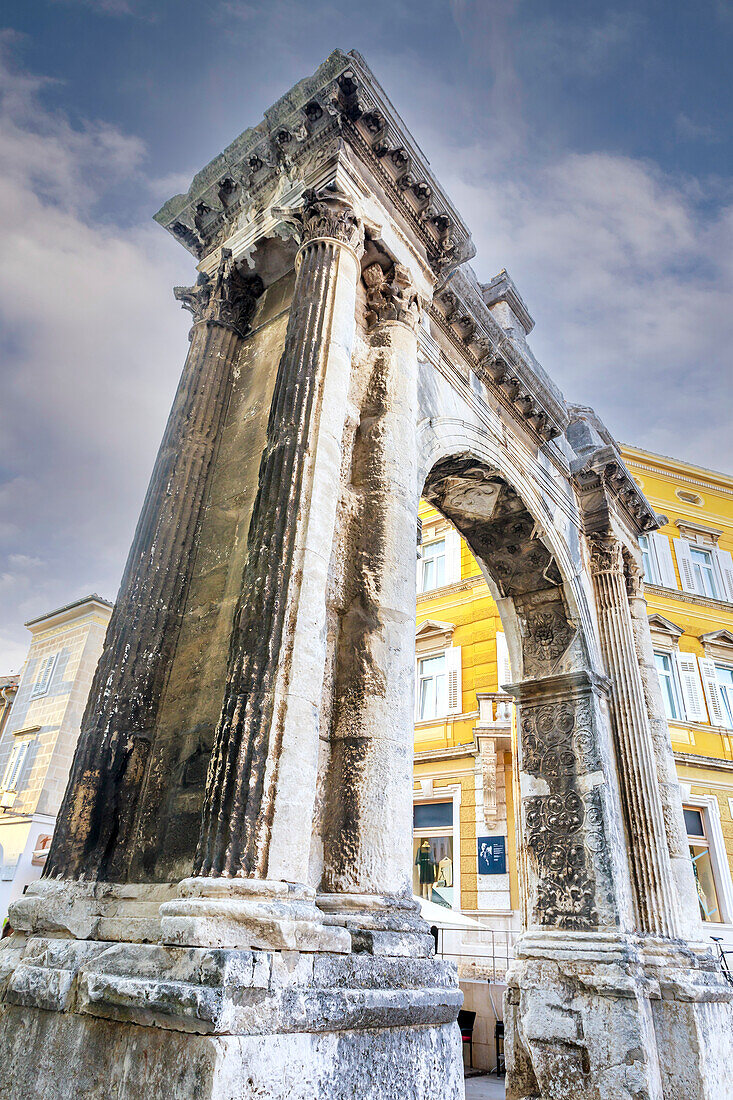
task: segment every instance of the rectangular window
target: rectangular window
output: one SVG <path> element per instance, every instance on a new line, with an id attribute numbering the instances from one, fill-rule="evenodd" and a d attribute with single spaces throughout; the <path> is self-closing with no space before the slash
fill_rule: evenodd
<path id="1" fill-rule="evenodd" d="M 733 728 L 733 669 L 729 667 L 716 665 L 715 667 L 717 680 L 722 704 L 723 716 L 727 726 Z"/>
<path id="2" fill-rule="evenodd" d="M 453 806 L 452 802 L 418 803 L 414 804 L 413 811 L 413 828 L 418 829 L 431 829 L 448 827 L 452 828 L 453 822 Z"/>
<path id="3" fill-rule="evenodd" d="M 710 843 L 707 832 L 704 812 L 696 807 L 683 807 L 689 847 L 702 919 L 708 922 L 721 923 L 723 918 L 720 910 L 710 851 Z"/>
<path id="4" fill-rule="evenodd" d="M 413 894 L 424 899 L 449 908 L 453 907 L 456 897 L 454 881 L 453 802 L 415 803 L 413 809 Z"/>
<path id="5" fill-rule="evenodd" d="M 420 591 L 424 592 L 441 587 L 446 583 L 446 549 L 445 538 L 423 544 L 422 550 Z"/>
<path id="6" fill-rule="evenodd" d="M 57 658 L 57 654 L 53 654 L 42 661 L 34 684 L 31 691 L 31 698 L 36 698 L 44 695 L 48 692 Z"/>
<path id="7" fill-rule="evenodd" d="M 14 744 L 12 748 L 10 757 L 4 775 L 2 787 L 5 790 L 16 790 L 23 768 L 27 754 L 29 745 L 29 741 L 21 741 Z"/>
<path id="8" fill-rule="evenodd" d="M 695 546 L 690 546 L 689 551 L 695 585 L 699 594 L 713 598 L 719 598 L 712 558 L 712 554 L 708 551 Z"/>
<path id="9" fill-rule="evenodd" d="M 644 577 L 649 584 L 659 584 L 660 580 L 657 574 L 656 565 L 652 552 L 648 536 L 642 535 L 637 537 L 642 554 L 642 564 Z"/>
<path id="10" fill-rule="evenodd" d="M 418 720 L 427 720 L 447 715 L 448 701 L 446 663 L 445 653 L 435 656 L 423 658 L 418 661 Z"/>
<path id="11" fill-rule="evenodd" d="M 655 662 L 665 707 L 665 712 L 668 719 L 679 720 L 683 718 L 679 691 L 676 678 L 674 664 L 670 654 L 655 651 Z"/>

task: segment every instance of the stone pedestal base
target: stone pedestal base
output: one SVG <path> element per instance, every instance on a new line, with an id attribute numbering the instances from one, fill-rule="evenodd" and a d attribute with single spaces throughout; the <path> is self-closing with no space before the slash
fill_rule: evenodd
<path id="1" fill-rule="evenodd" d="M 700 955 L 670 940 L 663 951 L 657 943 L 650 957 L 647 943 L 610 935 L 565 932 L 525 935 L 519 947 L 517 961 L 509 975 L 505 1009 L 507 1100 L 658 1100 L 733 1100 L 733 990 L 721 978 L 710 955 Z"/>
<path id="2" fill-rule="evenodd" d="M 0 1100 L 71 1100 L 83 1095 L 91 1100 L 192 1100 L 404 1100 L 463 1099 L 462 1045 L 455 1019 L 462 1000 L 453 965 L 430 958 L 239 949 L 116 942 L 17 934 L 0 944 L 0 1065 L 7 1068 L 0 1076 Z"/>
<path id="3" fill-rule="evenodd" d="M 266 1100 L 434 1100 L 438 1096 L 456 1100 L 464 1096 L 460 1038 L 456 1024 L 324 1034 L 295 1033 L 246 1036 L 211 1036 L 191 1035 L 71 1015 L 62 1017 L 36 1010 L 30 1011 L 9 1009 L 0 1039 L 0 1056 L 5 1067 L 13 1066 L 13 1072 L 4 1071 L 0 1092 L 1 1100 L 111 1100 Z"/>

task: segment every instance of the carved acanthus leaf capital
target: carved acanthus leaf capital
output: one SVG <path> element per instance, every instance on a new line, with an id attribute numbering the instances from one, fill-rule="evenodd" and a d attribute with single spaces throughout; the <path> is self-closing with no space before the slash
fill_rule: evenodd
<path id="1" fill-rule="evenodd" d="M 258 275 L 244 275 L 236 266 L 230 250 L 222 249 L 220 261 L 216 272 L 211 276 L 201 273 L 194 287 L 174 287 L 174 297 L 193 315 L 194 323 L 207 322 L 227 325 L 243 335 L 247 330 L 258 299 L 264 289 L 262 281 Z"/>
<path id="2" fill-rule="evenodd" d="M 621 545 L 618 539 L 610 534 L 592 534 L 587 538 L 590 552 L 590 566 L 592 574 L 611 573 L 623 574 L 623 558 Z"/>
<path id="3" fill-rule="evenodd" d="M 386 272 L 379 263 L 375 262 L 368 266 L 361 274 L 366 287 L 367 309 L 366 319 L 368 327 L 385 321 L 394 320 L 403 322 L 415 331 L 419 322 L 420 312 L 419 299 L 407 268 L 395 262 Z"/>
<path id="4" fill-rule="evenodd" d="M 625 572 L 627 591 L 630 598 L 644 598 L 644 593 L 643 572 L 640 566 L 629 556 L 626 560 L 626 568 Z"/>
<path id="5" fill-rule="evenodd" d="M 313 240 L 326 238 L 339 241 L 352 249 L 360 257 L 364 244 L 364 233 L 363 226 L 353 209 L 353 205 L 346 195 L 330 186 L 317 191 L 309 187 L 303 194 L 302 206 L 295 208 L 276 208 L 273 212 L 290 226 L 302 247 Z"/>

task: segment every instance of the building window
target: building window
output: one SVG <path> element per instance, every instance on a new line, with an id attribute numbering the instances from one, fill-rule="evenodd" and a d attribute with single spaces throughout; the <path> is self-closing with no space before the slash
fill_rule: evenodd
<path id="1" fill-rule="evenodd" d="M 718 598 L 718 594 L 711 552 L 695 546 L 690 546 L 689 551 L 696 588 L 700 594 L 713 598 Z"/>
<path id="2" fill-rule="evenodd" d="M 453 806 L 452 802 L 415 803 L 413 813 L 413 894 L 449 908 L 453 907 L 454 896 Z"/>
<path id="3" fill-rule="evenodd" d="M 441 587 L 446 583 L 446 545 L 444 537 L 424 544 L 422 550 L 420 591 L 424 592 Z"/>
<path id="4" fill-rule="evenodd" d="M 663 698 L 665 707 L 666 718 L 673 720 L 681 720 L 683 716 L 679 687 L 677 681 L 675 664 L 670 654 L 655 651 L 655 661 Z"/>
<path id="5" fill-rule="evenodd" d="M 659 584 L 659 579 L 657 575 L 656 567 L 648 537 L 641 534 L 638 538 L 639 545 L 642 553 L 642 566 L 645 579 L 650 583 L 655 584 Z"/>
<path id="6" fill-rule="evenodd" d="M 715 667 L 717 681 L 721 699 L 723 714 L 726 726 L 733 728 L 733 668 L 725 666 L 717 665 Z"/>
<path id="7" fill-rule="evenodd" d="M 418 660 L 418 720 L 427 720 L 446 715 L 448 708 L 448 700 L 446 658 L 444 654 L 426 657 Z"/>
<path id="8" fill-rule="evenodd" d="M 2 788 L 5 790 L 16 790 L 21 775 L 28 751 L 29 741 L 21 741 L 13 744 L 10 756 L 3 779 Z"/>
<path id="9" fill-rule="evenodd" d="M 34 684 L 31 691 L 31 697 L 32 699 L 45 695 L 48 691 L 56 662 L 57 658 L 57 654 L 53 654 L 42 661 Z"/>
<path id="10" fill-rule="evenodd" d="M 721 923 L 723 919 L 720 909 L 712 863 L 710 842 L 706 828 L 705 813 L 699 808 L 684 806 L 684 815 L 688 841 L 702 919 L 709 922 Z"/>

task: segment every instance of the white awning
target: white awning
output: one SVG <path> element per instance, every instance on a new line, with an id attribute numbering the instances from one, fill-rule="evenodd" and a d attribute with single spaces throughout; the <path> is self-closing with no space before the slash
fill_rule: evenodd
<path id="1" fill-rule="evenodd" d="M 421 898 L 415 897 L 420 906 L 422 918 L 429 924 L 441 928 L 457 928 L 474 930 L 478 929 L 486 931 L 487 927 L 478 921 L 455 910 Z"/>

